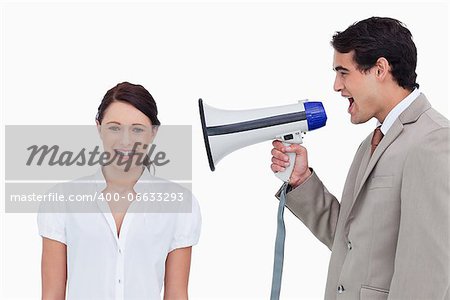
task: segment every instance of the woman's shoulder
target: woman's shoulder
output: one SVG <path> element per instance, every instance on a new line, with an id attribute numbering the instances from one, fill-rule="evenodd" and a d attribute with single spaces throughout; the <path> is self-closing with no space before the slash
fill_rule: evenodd
<path id="1" fill-rule="evenodd" d="M 97 195 L 95 194 L 98 190 L 96 184 L 96 173 L 84 176 L 69 181 L 57 182 L 46 191 L 48 201 L 40 202 L 39 213 L 48 212 L 57 212 L 61 213 L 76 212 L 91 212 L 92 206 L 95 202 Z"/>

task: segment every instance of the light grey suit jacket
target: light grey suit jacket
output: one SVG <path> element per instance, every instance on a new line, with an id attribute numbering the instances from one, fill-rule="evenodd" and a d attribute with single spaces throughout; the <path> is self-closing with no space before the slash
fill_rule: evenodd
<path id="1" fill-rule="evenodd" d="M 450 156 L 449 137 L 449 121 L 433 109 L 422 93 L 397 119 L 370 158 L 371 134 L 362 142 L 351 165 L 340 202 L 327 190 L 315 173 L 301 185 L 287 194 L 286 205 L 312 232 L 322 242 L 332 250 L 325 295 L 325 299 L 450 299 L 449 283 L 450 255 L 450 234 L 449 225 L 450 213 L 449 160 Z"/>

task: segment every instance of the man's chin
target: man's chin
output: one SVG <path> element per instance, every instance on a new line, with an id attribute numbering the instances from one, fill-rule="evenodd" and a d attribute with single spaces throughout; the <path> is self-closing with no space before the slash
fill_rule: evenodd
<path id="1" fill-rule="evenodd" d="M 350 119 L 351 123 L 357 125 L 355 124 L 360 124 L 360 123 L 355 117 L 351 116 Z"/>
<path id="2" fill-rule="evenodd" d="M 358 124 L 362 124 L 367 122 L 372 118 L 368 119 L 360 119 L 355 117 L 351 117 L 351 123 L 356 125 Z"/>
<path id="3" fill-rule="evenodd" d="M 352 124 L 356 124 L 354 125 L 361 124 L 367 122 L 367 121 L 368 120 L 364 121 L 352 116 L 350 120 Z"/>

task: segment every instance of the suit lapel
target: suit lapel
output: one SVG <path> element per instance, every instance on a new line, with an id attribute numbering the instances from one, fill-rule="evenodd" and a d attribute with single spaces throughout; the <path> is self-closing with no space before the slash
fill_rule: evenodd
<path id="1" fill-rule="evenodd" d="M 357 195 L 356 194 L 362 182 L 362 179 L 367 168 L 370 158 L 370 151 L 371 147 L 370 146 L 370 142 L 371 136 L 370 136 L 364 141 L 363 148 L 364 146 L 363 155 L 361 161 L 356 178 L 355 182 L 355 186 L 353 192 L 353 199 L 355 199 Z"/>
<path id="2" fill-rule="evenodd" d="M 354 195 L 349 212 L 351 212 L 366 182 L 382 155 L 386 150 L 397 138 L 403 130 L 404 124 L 413 123 L 427 110 L 432 107 L 424 95 L 420 94 L 416 100 L 406 109 L 399 116 L 375 150 L 372 156 L 370 158 L 370 142 L 371 136 L 369 136 L 365 143 L 366 150 L 363 158 L 356 178 Z"/>
<path id="3" fill-rule="evenodd" d="M 355 186 L 356 190 L 354 201 L 358 197 L 360 192 L 362 188 L 366 182 L 373 169 L 383 153 L 401 133 L 403 129 L 403 124 L 397 119 L 389 130 L 386 136 L 382 139 L 380 143 L 376 148 L 372 156 L 370 158 L 370 147 L 366 147 L 368 152 L 366 156 L 368 160 L 368 164 L 364 171 L 363 176 L 359 184 Z"/>

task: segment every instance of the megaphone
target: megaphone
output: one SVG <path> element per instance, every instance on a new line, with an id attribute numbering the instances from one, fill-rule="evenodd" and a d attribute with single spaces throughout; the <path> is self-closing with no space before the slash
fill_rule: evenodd
<path id="1" fill-rule="evenodd" d="M 322 102 L 310 102 L 307 100 L 302 100 L 295 104 L 254 109 L 242 110 L 226 110 L 215 108 L 204 103 L 202 99 L 199 99 L 199 108 L 205 146 L 211 171 L 214 171 L 217 164 L 223 157 L 238 149 L 254 144 L 268 140 L 278 139 L 286 144 L 298 143 L 302 143 L 302 133 L 320 128 L 326 125 L 327 118 Z M 295 157 L 295 153 L 288 153 L 290 160 L 290 165 L 282 172 L 275 173 L 282 181 L 288 182 L 293 168 Z"/>

